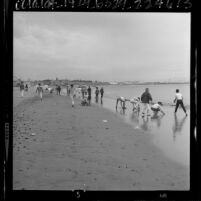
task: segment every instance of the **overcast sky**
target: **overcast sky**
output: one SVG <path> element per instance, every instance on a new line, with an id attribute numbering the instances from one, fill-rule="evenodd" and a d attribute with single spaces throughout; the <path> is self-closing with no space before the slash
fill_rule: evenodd
<path id="1" fill-rule="evenodd" d="M 13 33 L 14 41 L 14 75 L 23 79 L 31 78 L 35 80 L 48 78 L 52 79 L 59 78 L 111 81 L 189 81 L 190 73 L 190 13 L 115 13 L 51 12 L 14 12 L 14 35 Z"/>

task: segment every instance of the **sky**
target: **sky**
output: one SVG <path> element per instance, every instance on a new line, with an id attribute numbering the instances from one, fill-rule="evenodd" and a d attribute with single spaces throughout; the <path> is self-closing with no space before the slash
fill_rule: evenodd
<path id="1" fill-rule="evenodd" d="M 190 81 L 190 13 L 121 13 L 117 12 L 113 13 L 89 12 L 14 12 L 13 19 L 13 64 L 14 76 L 25 80 L 29 78 L 33 80 L 50 79 L 74 79 L 106 81 Z"/>

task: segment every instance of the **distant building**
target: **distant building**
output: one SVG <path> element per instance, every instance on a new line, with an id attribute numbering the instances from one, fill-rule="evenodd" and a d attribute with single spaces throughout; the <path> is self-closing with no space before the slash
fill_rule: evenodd
<path id="1" fill-rule="evenodd" d="M 43 80 L 42 83 L 44 85 L 51 85 L 51 80 L 47 79 L 48 80 Z"/>
<path id="2" fill-rule="evenodd" d="M 119 83 L 116 82 L 108 82 L 112 85 L 115 85 Z"/>

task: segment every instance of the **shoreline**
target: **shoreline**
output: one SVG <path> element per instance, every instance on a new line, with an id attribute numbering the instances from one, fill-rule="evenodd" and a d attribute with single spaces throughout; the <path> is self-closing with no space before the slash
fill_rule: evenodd
<path id="1" fill-rule="evenodd" d="M 75 100 L 75 108 L 72 108 L 69 97 L 63 96 L 59 96 L 47 94 L 42 102 L 38 101 L 38 97 L 29 98 L 14 108 L 13 161 L 13 181 L 14 189 L 18 189 L 67 190 L 82 188 L 89 190 L 189 190 L 189 171 L 181 165 L 174 162 L 169 159 L 155 147 L 151 144 L 150 140 L 151 136 L 146 135 L 143 131 L 137 131 L 127 124 L 120 118 L 107 109 L 98 107 L 94 103 L 91 107 L 76 105 L 78 100 Z M 30 135 L 35 132 L 35 135 Z M 109 122 L 102 122 L 106 120 Z"/>

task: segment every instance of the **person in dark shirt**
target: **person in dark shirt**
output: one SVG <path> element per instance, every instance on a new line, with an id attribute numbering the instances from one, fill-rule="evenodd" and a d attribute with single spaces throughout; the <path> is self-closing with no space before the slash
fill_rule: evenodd
<path id="1" fill-rule="evenodd" d="M 58 92 L 58 95 L 62 95 L 60 94 L 61 92 L 61 86 L 59 84 L 57 88 Z"/>
<path id="2" fill-rule="evenodd" d="M 85 90 L 83 86 L 82 86 L 81 90 L 82 98 L 83 100 L 85 96 Z"/>
<path id="3" fill-rule="evenodd" d="M 149 94 L 149 89 L 147 88 L 146 87 L 145 91 L 141 96 L 141 100 L 143 108 L 142 113 L 142 117 L 144 117 L 146 111 L 148 117 L 149 115 L 150 117 L 149 111 L 150 113 L 150 105 L 149 105 L 152 100 L 152 97 L 150 93 Z"/>
<path id="4" fill-rule="evenodd" d="M 88 103 L 90 106 L 91 102 L 91 90 L 90 85 L 87 90 L 88 94 Z"/>
<path id="5" fill-rule="evenodd" d="M 100 92 L 101 96 L 101 100 L 102 100 L 104 92 L 103 86 L 102 88 L 101 86 Z"/>
<path id="6" fill-rule="evenodd" d="M 56 83 L 55 91 L 56 89 L 56 93 L 58 96 L 58 85 Z"/>
<path id="7" fill-rule="evenodd" d="M 70 87 L 68 83 L 66 86 L 67 96 L 71 95 L 70 94 Z"/>
<path id="8" fill-rule="evenodd" d="M 74 107 L 75 102 L 74 101 L 75 93 L 75 89 L 73 84 L 71 84 L 70 87 L 70 96 L 72 104 L 72 107 Z"/>
<path id="9" fill-rule="evenodd" d="M 122 109 L 123 110 L 127 109 L 126 108 L 126 101 L 128 101 L 130 100 L 123 97 L 117 97 L 116 102 L 116 109 L 117 111 L 118 104 L 119 102 Z"/>
<path id="10" fill-rule="evenodd" d="M 95 94 L 95 99 L 97 103 L 98 101 L 99 91 L 98 87 L 96 87 Z"/>
<path id="11" fill-rule="evenodd" d="M 28 91 L 28 85 L 26 83 L 25 87 L 25 91 Z"/>

